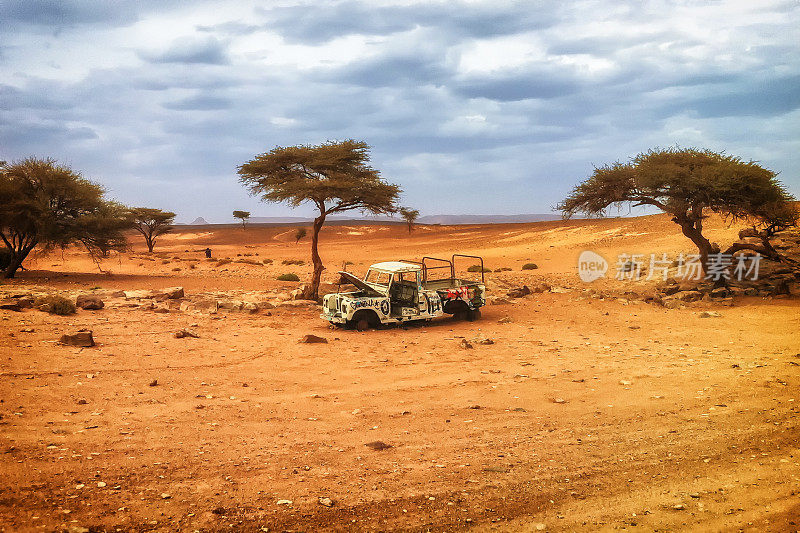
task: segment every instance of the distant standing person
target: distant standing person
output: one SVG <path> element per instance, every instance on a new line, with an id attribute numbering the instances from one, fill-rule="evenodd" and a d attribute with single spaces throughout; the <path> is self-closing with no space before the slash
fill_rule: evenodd
<path id="1" fill-rule="evenodd" d="M 206 258 L 210 258 L 212 257 L 212 253 L 211 249 L 207 247 L 205 250 L 205 254 Z"/>

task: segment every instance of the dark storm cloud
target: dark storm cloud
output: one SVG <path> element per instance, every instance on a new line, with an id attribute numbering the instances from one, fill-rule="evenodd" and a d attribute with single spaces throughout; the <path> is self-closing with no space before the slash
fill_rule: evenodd
<path id="1" fill-rule="evenodd" d="M 520 71 L 502 76 L 492 76 L 468 80 L 455 84 L 454 90 L 458 93 L 469 98 L 485 98 L 498 101 L 514 101 L 528 99 L 548 99 L 560 97 L 574 93 L 579 89 L 580 84 L 574 79 L 559 73 L 543 71 L 538 69 L 532 69 L 528 71 Z"/>
<path id="2" fill-rule="evenodd" d="M 169 102 L 162 104 L 163 107 L 175 110 L 216 110 L 227 109 L 232 106 L 232 102 L 227 98 L 205 95 L 197 95 L 195 96 L 186 98 L 176 101 Z"/>

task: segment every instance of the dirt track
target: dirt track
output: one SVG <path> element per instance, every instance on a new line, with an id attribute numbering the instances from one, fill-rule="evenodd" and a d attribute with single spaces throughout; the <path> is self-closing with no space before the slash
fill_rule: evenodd
<path id="1" fill-rule="evenodd" d="M 83 527 L 93 530 L 158 531 L 483 530 L 516 531 L 633 530 L 794 531 L 800 529 L 800 431 L 797 426 L 800 344 L 800 299 L 741 298 L 729 309 L 706 303 L 673 310 L 628 300 L 591 298 L 573 274 L 576 254 L 589 245 L 610 257 L 622 251 L 690 251 L 663 216 L 631 221 L 585 221 L 489 227 L 419 229 L 410 239 L 397 227 L 331 227 L 323 244 L 329 269 L 355 256 L 354 271 L 378 260 L 460 251 L 483 254 L 491 268 L 510 266 L 514 271 L 488 275 L 494 288 L 545 279 L 567 287 L 566 292 L 537 294 L 503 305 L 486 306 L 480 322 L 438 321 L 425 326 L 364 332 L 328 329 L 316 309 L 279 307 L 268 314 L 155 312 L 122 305 L 61 318 L 36 311 L 0 311 L 0 451 L 4 452 L 0 490 L 0 520 L 7 531 L 47 531 Z M 293 269 L 303 276 L 309 267 L 285 267 L 279 260 L 308 256 L 305 244 L 296 245 L 286 229 L 225 230 L 208 236 L 193 229 L 163 240 L 164 261 L 141 261 L 138 255 L 107 261 L 112 274 L 98 274 L 82 253 L 40 259 L 10 289 L 146 289 L 180 285 L 188 291 L 233 290 L 281 291 L 294 286 L 273 281 L 276 274 Z M 268 266 L 190 261 L 208 244 L 220 258 L 246 252 L 275 260 Z M 56 345 L 60 333 L 91 328 L 100 346 L 84 349 Z M 328 344 L 298 344 L 308 332 L 328 338 Z M 176 339 L 171 333 L 185 327 L 201 337 Z M 519 265 L 532 260 L 541 265 L 538 271 L 520 273 Z M 719 225 L 710 229 L 720 241 L 734 232 Z M 376 440 L 393 446 L 380 451 L 364 446 Z M 699 318 L 702 309 L 716 309 L 722 317 Z M 472 342 L 472 350 L 459 347 L 462 337 Z M 318 498 L 331 498 L 333 507 L 321 505 Z"/>

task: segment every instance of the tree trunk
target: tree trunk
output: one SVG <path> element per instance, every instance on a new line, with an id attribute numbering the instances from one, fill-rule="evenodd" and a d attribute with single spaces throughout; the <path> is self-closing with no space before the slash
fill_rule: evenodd
<path id="1" fill-rule="evenodd" d="M 696 224 L 689 221 L 685 221 L 675 220 L 680 226 L 683 234 L 691 240 L 698 248 L 701 261 L 701 265 L 704 273 L 707 273 L 708 265 L 708 258 L 710 254 L 714 252 L 714 248 L 710 241 L 702 235 L 702 230 Z"/>
<path id="2" fill-rule="evenodd" d="M 149 253 L 152 253 L 154 248 L 154 241 L 152 237 L 146 236 L 145 235 L 146 243 Z"/>
<path id="3" fill-rule="evenodd" d="M 11 255 L 9 264 L 3 273 L 3 277 L 6 279 L 12 279 L 32 249 L 32 247 L 29 249 L 15 250 L 11 250 Z"/>
<path id="4" fill-rule="evenodd" d="M 321 211 L 321 215 L 314 220 L 312 230 L 311 255 L 312 255 L 313 271 L 311 283 L 306 289 L 304 296 L 307 299 L 317 300 L 322 271 L 324 267 L 318 252 L 318 244 L 319 234 L 325 220 L 326 214 Z"/>

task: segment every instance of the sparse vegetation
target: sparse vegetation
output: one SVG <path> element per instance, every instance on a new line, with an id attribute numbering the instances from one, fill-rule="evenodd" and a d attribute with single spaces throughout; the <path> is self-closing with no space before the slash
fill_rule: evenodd
<path id="1" fill-rule="evenodd" d="M 509 267 L 501 267 L 497 269 L 496 268 L 494 272 L 501 272 L 512 271 L 513 269 Z"/>
<path id="2" fill-rule="evenodd" d="M 227 259 L 222 259 L 216 262 L 218 263 L 215 264 L 215 268 L 217 268 L 227 264 L 231 263 L 231 260 L 226 258 Z"/>
<path id="3" fill-rule="evenodd" d="M 62 316 L 74 314 L 76 313 L 76 305 L 71 300 L 61 296 L 55 295 L 49 295 L 47 296 L 37 298 L 34 302 L 34 307 L 40 310 L 48 313 Z"/>
<path id="4" fill-rule="evenodd" d="M 709 255 L 720 253 L 719 246 L 710 242 L 703 232 L 703 222 L 711 211 L 731 221 L 756 220 L 762 231 L 757 235 L 762 243 L 738 243 L 725 254 L 743 250 L 752 250 L 772 259 L 781 260 L 782 256 L 770 245 L 769 240 L 776 231 L 797 225 L 798 213 L 791 203 L 793 198 L 777 180 L 777 173 L 763 167 L 753 161 L 744 161 L 738 157 L 696 148 L 685 149 L 671 148 L 650 150 L 631 159 L 629 163 L 616 162 L 596 169 L 588 179 L 574 188 L 572 192 L 558 207 L 567 217 L 579 212 L 591 215 L 602 215 L 608 207 L 615 205 L 653 206 L 669 214 L 682 231 L 698 248 L 703 270 L 708 271 Z"/>
<path id="5" fill-rule="evenodd" d="M 416 221 L 419 216 L 419 211 L 405 207 L 399 209 L 400 216 L 404 219 L 407 224 L 409 235 L 412 231 Z"/>
<path id="6" fill-rule="evenodd" d="M 156 241 L 158 237 L 169 232 L 173 229 L 172 225 L 177 214 L 159 209 L 140 207 L 130 209 L 130 215 L 132 219 L 134 228 L 143 235 L 149 252 L 152 253 Z"/>
<path id="7" fill-rule="evenodd" d="M 262 260 L 262 263 L 266 265 L 267 264 L 272 264 L 273 262 L 273 260 L 269 258 L 266 258 Z"/>
<path id="8" fill-rule="evenodd" d="M 243 229 L 246 229 L 246 222 L 249 220 L 250 216 L 250 212 L 246 211 L 234 210 L 232 214 L 234 218 L 237 218 L 241 221 Z"/>
<path id="9" fill-rule="evenodd" d="M 306 263 L 302 260 L 286 259 L 288 260 L 283 260 L 281 263 L 284 265 L 301 265 L 301 266 L 305 264 Z"/>
<path id="10" fill-rule="evenodd" d="M 302 227 L 298 228 L 294 235 L 294 236 L 296 240 L 296 244 L 298 244 L 300 240 L 307 236 L 307 232 L 306 228 Z"/>
<path id="11" fill-rule="evenodd" d="M 240 180 L 252 194 L 260 196 L 263 200 L 275 202 L 286 202 L 295 207 L 309 201 L 320 211 L 312 225 L 311 255 L 313 266 L 312 278 L 303 297 L 317 300 L 321 276 L 324 266 L 318 252 L 319 233 L 328 215 L 354 209 L 377 214 L 390 214 L 397 210 L 396 201 L 400 191 L 399 187 L 384 181 L 377 170 L 369 166 L 369 146 L 364 142 L 352 140 L 339 142 L 332 141 L 318 145 L 305 145 L 286 147 L 277 147 L 252 159 L 238 168 Z"/>
<path id="12" fill-rule="evenodd" d="M 286 281 L 295 282 L 300 281 L 300 279 L 298 275 L 293 273 L 286 273 L 279 275 L 276 279 L 280 281 Z"/>
<path id="13" fill-rule="evenodd" d="M 479 265 L 472 265 L 466 269 L 469 272 L 485 272 L 483 273 L 491 272 L 491 269 L 487 268 L 483 268 Z"/>
<path id="14" fill-rule="evenodd" d="M 10 165 L 0 163 L 0 237 L 5 244 L 7 252 L 3 277 L 12 278 L 34 248 L 46 252 L 58 247 L 63 249 L 71 244 L 82 243 L 94 258 L 98 255 L 105 258 L 111 250 L 125 250 L 126 242 L 123 232 L 130 224 L 125 208 L 118 203 L 107 201 L 103 197 L 105 191 L 101 186 L 83 178 L 80 174 L 51 159 L 30 158 Z"/>
<path id="15" fill-rule="evenodd" d="M 522 265 L 521 270 L 534 270 L 539 268 L 537 264 L 533 263 L 525 263 L 527 264 Z"/>

